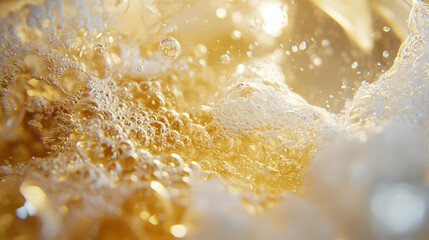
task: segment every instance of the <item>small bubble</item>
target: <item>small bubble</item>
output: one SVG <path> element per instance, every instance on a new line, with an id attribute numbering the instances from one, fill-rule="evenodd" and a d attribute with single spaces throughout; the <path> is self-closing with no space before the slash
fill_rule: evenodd
<path id="1" fill-rule="evenodd" d="M 241 12 L 237 11 L 232 14 L 232 19 L 234 23 L 238 23 L 242 22 L 243 18 L 243 16 Z"/>
<path id="2" fill-rule="evenodd" d="M 158 110 L 159 109 L 165 105 L 165 101 L 161 95 L 159 94 L 151 93 L 153 94 L 148 94 L 146 98 L 146 107 L 150 108 L 154 110 Z"/>
<path id="3" fill-rule="evenodd" d="M 168 59 L 173 60 L 179 56 L 181 49 L 180 43 L 174 38 L 172 37 L 168 37 L 162 41 L 159 46 L 159 50 L 161 51 L 161 55 L 165 58 Z"/>
<path id="4" fill-rule="evenodd" d="M 330 41 L 327 39 L 325 39 L 321 41 L 321 43 L 322 47 L 326 47 L 330 45 Z"/>
<path id="5" fill-rule="evenodd" d="M 230 62 L 230 58 L 228 54 L 224 54 L 220 56 L 221 63 L 224 64 L 228 64 Z"/>
<path id="6" fill-rule="evenodd" d="M 234 30 L 231 34 L 231 38 L 234 40 L 238 40 L 240 39 L 242 34 L 241 33 L 239 30 Z"/>
<path id="7" fill-rule="evenodd" d="M 384 26 L 383 30 L 385 31 L 383 32 L 388 32 L 392 29 L 388 26 Z"/>
<path id="8" fill-rule="evenodd" d="M 240 74 L 244 73 L 245 69 L 245 65 L 241 64 L 239 64 L 236 69 L 236 72 Z"/>
<path id="9" fill-rule="evenodd" d="M 360 64 L 356 61 L 352 63 L 351 66 L 352 69 L 356 69 L 359 65 Z"/>
<path id="10" fill-rule="evenodd" d="M 322 65 L 323 61 L 320 57 L 315 57 L 313 60 L 314 65 L 319 67 L 320 66 Z"/>
<path id="11" fill-rule="evenodd" d="M 307 42 L 305 41 L 301 42 L 299 45 L 299 49 L 301 50 L 305 50 L 307 47 Z"/>
<path id="12" fill-rule="evenodd" d="M 383 51 L 383 57 L 387 58 L 388 56 L 389 58 L 389 54 L 390 55 L 388 51 Z"/>
<path id="13" fill-rule="evenodd" d="M 137 70 L 140 72 L 142 72 L 144 70 L 143 66 L 139 66 Z"/>
<path id="14" fill-rule="evenodd" d="M 197 47 L 200 52 L 205 55 L 206 54 L 208 53 L 208 50 L 206 46 L 202 44 L 198 44 Z"/>
<path id="15" fill-rule="evenodd" d="M 299 47 L 295 45 L 292 46 L 292 51 L 296 53 L 297 52 L 299 51 Z"/>
<path id="16" fill-rule="evenodd" d="M 222 19 L 226 17 L 227 16 L 227 12 L 225 8 L 220 7 L 220 9 L 219 7 L 216 11 L 216 15 L 217 17 Z"/>
<path id="17" fill-rule="evenodd" d="M 94 50 L 96 54 L 101 55 L 105 50 L 103 45 L 98 45 L 94 46 L 93 50 Z"/>
<path id="18" fill-rule="evenodd" d="M 139 179 L 137 178 L 139 177 L 133 174 L 131 175 L 130 176 L 130 180 L 135 183 L 138 182 Z"/>
<path id="19" fill-rule="evenodd" d="M 246 53 L 249 58 L 252 57 L 252 51 L 247 51 Z"/>

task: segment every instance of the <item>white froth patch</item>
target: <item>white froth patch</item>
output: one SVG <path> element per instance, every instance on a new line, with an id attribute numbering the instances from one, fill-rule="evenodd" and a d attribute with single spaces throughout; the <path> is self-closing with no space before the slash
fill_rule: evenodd
<path id="1" fill-rule="evenodd" d="M 426 217 L 427 209 L 427 202 L 425 193 L 421 188 L 403 183 L 392 184 L 384 186 L 377 190 L 371 201 L 371 212 L 376 228 L 395 233 L 396 234 L 407 234 L 420 228 Z"/>
<path id="2" fill-rule="evenodd" d="M 257 240 L 270 239 L 318 239 L 325 240 L 334 239 L 338 231 L 329 216 L 310 202 L 300 197 L 289 195 L 286 199 L 264 214 L 251 215 L 246 211 L 241 202 L 239 194 L 227 191 L 227 186 L 219 181 L 212 180 L 194 185 L 191 195 L 191 201 L 192 211 L 187 215 L 187 219 L 192 220 L 196 223 L 193 229 L 189 232 L 188 239 L 192 240 L 197 239 L 205 239 L 209 240 L 222 239 L 228 240 L 239 239 Z"/>
<path id="3" fill-rule="evenodd" d="M 311 198 L 320 202 L 322 208 L 331 213 L 342 228 L 347 229 L 352 239 L 369 239 L 391 237 L 403 234 L 423 234 L 427 231 L 421 227 L 426 214 L 427 195 L 428 191 L 424 186 L 425 180 L 429 166 L 427 148 L 423 142 L 423 138 L 409 124 L 392 124 L 385 128 L 382 132 L 368 135 L 366 143 L 362 143 L 360 139 L 350 140 L 338 145 L 319 155 L 313 162 L 309 170 L 315 180 L 313 185 L 309 187 L 307 191 Z M 397 200 L 389 198 L 391 202 L 385 200 L 383 206 L 380 205 L 380 199 L 386 199 L 386 194 L 394 198 L 396 193 L 400 195 Z M 401 200 L 413 198 L 420 206 L 412 206 Z M 391 227 L 401 221 L 404 225 L 400 228 Z M 417 208 L 423 211 L 416 214 Z M 400 189 L 396 186 L 407 186 Z"/>
<path id="4" fill-rule="evenodd" d="M 410 18 L 411 34 L 403 45 L 391 70 L 375 83 L 361 88 L 344 111 L 345 122 L 343 131 L 350 131 L 336 139 L 325 138 L 324 149 L 316 158 L 308 170 L 312 177 L 312 183 L 306 187 L 306 200 L 292 194 L 265 214 L 254 216 L 243 213 L 243 208 L 236 196 L 206 183 L 205 187 L 194 189 L 191 202 L 195 203 L 196 209 L 202 216 L 198 231 L 191 234 L 190 239 L 212 238 L 233 239 L 241 238 L 252 239 L 334 239 L 340 237 L 348 239 L 427 239 L 429 222 L 428 212 L 429 196 L 428 184 L 429 162 L 428 144 L 429 128 L 429 43 L 429 5 L 417 0 Z M 262 122 L 268 122 L 273 129 L 291 124 L 290 112 L 295 113 L 300 118 L 319 111 L 289 91 L 286 86 L 281 84 L 283 77 L 276 72 L 274 67 L 272 74 L 259 75 L 245 70 L 241 79 L 242 84 L 232 88 L 229 96 L 215 107 L 215 115 L 218 122 L 229 131 L 237 132 L 257 130 Z M 279 87 L 263 84 L 267 78 L 273 80 Z"/>
<path id="5" fill-rule="evenodd" d="M 322 153 L 315 159 L 309 169 L 313 182 L 307 186 L 305 198 L 291 194 L 273 208 L 262 214 L 251 215 L 245 211 L 239 195 L 228 191 L 227 186 L 215 180 L 194 185 L 191 196 L 192 220 L 197 223 L 194 230 L 190 232 L 189 239 L 235 239 L 239 238 L 254 239 L 332 239 L 343 235 L 353 239 L 396 239 L 410 237 L 417 239 L 425 239 L 429 232 L 424 226 L 428 226 L 428 205 L 427 174 L 429 167 L 427 148 L 422 142 L 422 138 L 410 125 L 394 124 L 380 132 L 369 135 L 365 144 L 357 137 L 353 139 L 345 140 Z"/>
<path id="6" fill-rule="evenodd" d="M 429 136 L 429 69 L 428 61 L 429 57 L 429 5 L 425 3 L 418 1 L 412 11 L 410 18 L 410 27 L 411 33 L 401 48 L 392 68 L 376 82 L 368 86 L 364 86 L 359 89 L 354 98 L 345 109 L 345 115 L 351 125 L 356 129 L 367 130 L 381 127 L 388 124 L 393 121 L 399 121 L 411 123 L 425 136 Z"/>
<path id="7" fill-rule="evenodd" d="M 214 109 L 215 120 L 227 133 L 246 133 L 254 131 L 261 131 L 265 134 L 277 134 L 277 130 L 286 128 L 296 130 L 307 126 L 316 124 L 317 119 L 323 122 L 332 121 L 332 116 L 323 109 L 310 105 L 299 95 L 291 91 L 285 83 L 285 78 L 280 68 L 275 61 L 261 61 L 247 67 L 243 73 L 236 76 L 235 84 L 230 87 L 226 97 L 217 103 Z"/>

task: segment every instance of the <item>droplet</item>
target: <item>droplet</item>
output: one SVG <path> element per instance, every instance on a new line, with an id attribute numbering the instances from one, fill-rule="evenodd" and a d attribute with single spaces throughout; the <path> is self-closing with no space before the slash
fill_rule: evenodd
<path id="1" fill-rule="evenodd" d="M 173 60 L 179 56 L 181 49 L 180 43 L 174 38 L 172 37 L 168 37 L 162 41 L 159 46 L 159 50 L 161 51 L 161 55 L 165 58 L 168 59 Z"/>
<path id="2" fill-rule="evenodd" d="M 224 64 L 228 64 L 230 62 L 230 58 L 228 54 L 222 54 L 220 57 L 221 63 Z"/>
<path id="3" fill-rule="evenodd" d="M 383 30 L 385 31 L 383 32 L 388 32 L 392 29 L 388 26 L 384 26 Z"/>
<path id="4" fill-rule="evenodd" d="M 301 50 L 305 50 L 307 47 L 307 43 L 308 42 L 304 41 L 300 43 L 299 48 Z"/>
<path id="5" fill-rule="evenodd" d="M 388 51 L 383 51 L 383 57 L 387 58 L 388 56 L 389 58 L 389 54 L 390 55 Z"/>
<path id="6" fill-rule="evenodd" d="M 352 69 L 356 69 L 359 65 L 360 64 L 356 61 L 352 63 L 351 66 Z"/>
<path id="7" fill-rule="evenodd" d="M 294 52 L 298 52 L 299 48 L 298 46 L 294 45 L 292 47 L 292 51 Z"/>
<path id="8" fill-rule="evenodd" d="M 143 66 L 139 66 L 137 70 L 140 72 L 142 72 L 144 70 Z"/>
<path id="9" fill-rule="evenodd" d="M 97 45 L 93 47 L 94 52 L 99 55 L 103 54 L 105 50 L 104 46 L 102 45 Z"/>

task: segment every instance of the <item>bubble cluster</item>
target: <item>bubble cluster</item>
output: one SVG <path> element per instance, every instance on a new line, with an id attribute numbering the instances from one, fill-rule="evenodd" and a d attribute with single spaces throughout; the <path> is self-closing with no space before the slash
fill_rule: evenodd
<path id="1" fill-rule="evenodd" d="M 283 109 L 267 109 L 266 113 L 283 112 L 275 122 L 290 121 L 303 130 L 299 135 L 291 134 L 295 130 L 283 124 L 275 128 L 273 120 L 261 119 L 248 130 L 241 129 L 231 130 L 226 122 L 240 124 L 241 120 L 228 113 L 233 105 L 243 101 L 252 101 L 253 114 L 266 103 L 259 94 L 275 94 L 280 89 L 289 94 L 281 80 L 282 75 L 256 83 L 252 83 L 257 77 L 251 67 L 242 66 L 242 72 L 249 76 L 242 80 L 237 76 L 231 90 L 224 92 L 228 96 L 216 104 L 204 101 L 207 96 L 213 95 L 213 78 L 201 76 L 213 75 L 206 69 L 205 56 L 209 50 L 202 44 L 183 57 L 179 57 L 180 45 L 176 39 L 167 36 L 158 46 L 162 57 L 179 62 L 178 67 L 156 71 L 131 52 L 122 50 L 121 34 L 114 34 L 97 25 L 93 33 L 81 28 L 75 38 L 57 39 L 58 44 L 47 47 L 41 39 L 36 43 L 19 41 L 11 48 L 3 48 L 10 57 L 1 58 L 5 66 L 11 66 L 15 69 L 3 68 L 1 73 L 11 79 L 2 83 L 5 90 L 1 96 L 9 100 L 2 105 L 10 121 L 15 121 L 8 131 L 17 131 L 18 126 L 24 129 L 19 140 L 23 145 L 14 146 L 13 151 L 3 151 L 10 160 L 4 169 L 10 178 L 32 172 L 30 177 L 10 183 L 16 188 L 36 189 L 35 196 L 43 193 L 44 205 L 38 204 L 21 192 L 28 203 L 18 201 L 17 206 L 3 205 L 2 209 L 13 210 L 10 214 L 26 221 L 36 218 L 41 222 L 40 237 L 53 238 L 73 229 L 81 229 L 74 234 L 86 234 L 85 221 L 95 221 L 94 225 L 99 231 L 100 237 L 111 234 L 136 235 L 139 231 L 127 227 L 117 232 L 110 229 L 110 225 L 126 226 L 127 220 L 143 227 L 146 235 L 184 237 L 187 233 L 187 226 L 181 222 L 191 181 L 196 172 L 207 177 L 218 177 L 240 189 L 248 199 L 269 193 L 269 198 L 256 201 L 254 205 L 264 210 L 266 204 L 276 202 L 288 191 L 299 191 L 303 178 L 303 170 L 313 157 L 319 141 L 315 129 L 320 127 L 307 125 L 307 120 Z M 44 226 L 48 226 L 53 219 L 57 222 L 50 233 L 44 233 Z M 4 188 L 1 193 L 10 198 L 19 193 Z M 117 215 L 118 210 L 139 218 L 131 220 L 122 215 Z M 230 56 L 226 53 L 220 57 L 223 64 L 229 64 Z M 135 71 L 123 72 L 119 66 L 129 66 Z M 67 190 L 61 190 L 64 183 L 76 186 Z M 196 91 L 201 95 L 193 97 L 186 95 Z M 15 167 L 19 163 L 30 164 L 24 168 Z M 54 184 L 46 184 L 44 178 L 51 179 Z M 99 196 L 99 202 L 93 202 L 94 196 Z M 87 215 L 83 213 L 86 208 L 91 208 Z M 264 69 L 257 63 L 258 72 Z M 65 210 L 57 213 L 57 207 Z M 81 216 L 87 216 L 82 223 Z M 15 24 L 24 23 L 9 21 Z"/>

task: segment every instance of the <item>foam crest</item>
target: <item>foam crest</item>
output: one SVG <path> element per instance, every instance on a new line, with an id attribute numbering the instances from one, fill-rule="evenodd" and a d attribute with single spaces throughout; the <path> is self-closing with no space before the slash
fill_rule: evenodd
<path id="1" fill-rule="evenodd" d="M 354 98 L 345 109 L 345 115 L 351 125 L 361 129 L 374 129 L 378 126 L 387 124 L 393 121 L 404 121 L 414 125 L 421 131 L 424 136 L 428 136 L 428 131 L 427 118 L 429 96 L 426 94 L 429 86 L 427 67 L 427 61 L 429 54 L 429 35 L 427 27 L 428 15 L 428 4 L 421 1 L 417 1 L 413 8 L 410 17 L 410 26 L 411 32 L 399 51 L 398 55 L 392 68 L 376 82 L 367 86 L 362 86 L 356 94 Z"/>

